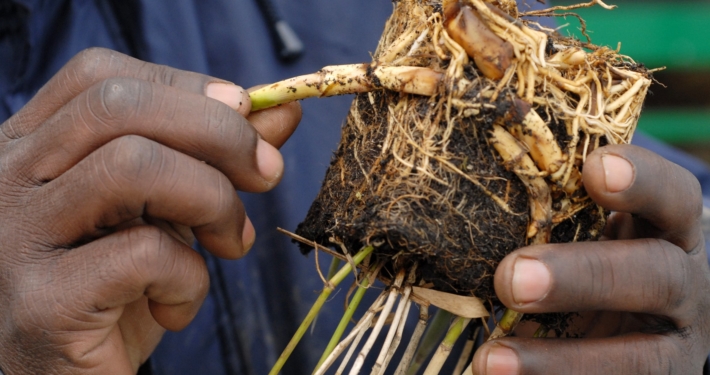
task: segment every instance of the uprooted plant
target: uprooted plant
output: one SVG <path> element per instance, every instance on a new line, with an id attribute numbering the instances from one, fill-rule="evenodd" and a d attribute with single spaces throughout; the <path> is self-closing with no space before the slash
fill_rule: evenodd
<path id="1" fill-rule="evenodd" d="M 303 238 L 303 249 L 335 247 L 334 255 L 348 262 L 342 270 L 327 282 L 323 294 L 299 331 L 301 336 L 334 286 L 359 266 L 358 289 L 315 373 L 322 374 L 341 356 L 340 374 L 354 357 L 349 373 L 357 374 L 386 321 L 390 325 L 372 373 L 382 375 L 401 341 L 405 319 L 413 303 L 420 306 L 420 319 L 395 373 L 406 374 L 428 321 L 428 305 L 432 304 L 458 316 L 424 374 L 437 374 L 457 336 L 470 321 L 491 314 L 485 307 L 496 303 L 491 279 L 498 262 L 513 249 L 532 244 L 596 240 L 606 221 L 606 212 L 591 201 L 581 185 L 581 171 L 586 154 L 603 145 L 628 142 L 634 132 L 644 97 L 651 83 L 650 71 L 617 51 L 568 38 L 524 18 L 528 15 L 553 15 L 555 11 L 596 5 L 612 9 L 600 0 L 576 6 L 550 8 L 541 12 L 519 13 L 513 0 L 398 0 L 385 29 L 372 63 L 327 67 L 318 72 L 269 85 L 251 94 L 254 110 L 304 98 L 357 93 L 343 129 L 343 135 L 320 192 L 296 234 Z M 364 291 L 378 278 L 390 285 L 345 338 L 340 340 Z M 499 337 L 510 332 L 522 315 L 507 310 L 490 337 Z M 298 339 L 291 343 L 271 373 L 277 373 Z M 356 355 L 356 349 L 370 327 L 371 333 Z"/>

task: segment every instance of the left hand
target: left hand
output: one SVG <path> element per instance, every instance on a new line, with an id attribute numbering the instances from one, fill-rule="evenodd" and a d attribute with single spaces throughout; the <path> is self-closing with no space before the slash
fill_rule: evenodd
<path id="1" fill-rule="evenodd" d="M 504 338 L 484 344 L 474 356 L 473 373 L 479 375 L 587 374 L 594 375 L 621 374 L 700 374 L 710 349 L 710 273 L 701 226 L 702 198 L 698 182 L 689 172 L 649 151 L 634 146 L 620 145 L 601 148 L 589 155 L 584 167 L 583 178 L 588 193 L 598 204 L 613 211 L 601 240 L 596 242 L 539 245 L 520 249 L 506 256 L 495 274 L 495 288 L 500 299 L 507 307 L 523 313 L 582 312 L 572 323 L 571 333 L 581 339 Z"/>

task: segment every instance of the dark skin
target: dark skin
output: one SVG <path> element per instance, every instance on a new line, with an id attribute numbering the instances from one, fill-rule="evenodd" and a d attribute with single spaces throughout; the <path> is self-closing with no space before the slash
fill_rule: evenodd
<path id="1" fill-rule="evenodd" d="M 583 174 L 585 188 L 596 202 L 613 211 L 600 242 L 540 245 L 519 249 L 504 259 L 495 275 L 496 293 L 507 307 L 526 313 L 581 311 L 569 332 L 582 339 L 556 339 L 506 338 L 485 344 L 474 356 L 473 372 L 478 375 L 627 374 L 700 374 L 710 349 L 710 275 L 701 224 L 702 200 L 699 184 L 689 172 L 649 151 L 633 146 L 619 145 L 605 147 L 588 155 Z"/>
<path id="2" fill-rule="evenodd" d="M 81 374 L 133 374 L 152 352 L 166 329 L 179 331 L 193 319 L 208 291 L 209 277 L 203 259 L 189 247 L 193 235 L 214 255 L 232 260 L 244 256 L 256 235 L 235 191 L 264 192 L 277 185 L 284 164 L 277 149 L 291 134 L 302 117 L 299 104 L 292 104 L 251 115 L 248 95 L 239 87 L 211 77 L 146 63 L 111 51 L 93 48 L 74 57 L 21 111 L 0 126 L 0 239 L 0 322 L 0 366 L 6 375 L 62 373 Z"/>
<path id="3" fill-rule="evenodd" d="M 294 103 L 250 115 L 248 96 L 238 87 L 207 76 L 145 63 L 110 51 L 95 49 L 82 52 L 52 79 L 25 108 L 0 126 L 0 322 L 0 366 L 7 375 L 54 373 L 89 374 L 132 374 L 149 357 L 166 329 L 179 330 L 190 322 L 207 294 L 209 279 L 204 262 L 189 246 L 194 235 L 214 255 L 232 260 L 244 255 L 256 236 L 235 191 L 263 192 L 277 185 L 284 165 L 276 149 L 286 141 L 300 120 L 300 107 Z M 496 289 L 503 303 L 522 312 L 615 310 L 630 312 L 600 313 L 601 319 L 580 320 L 578 330 L 589 335 L 587 340 L 529 340 L 511 337 L 484 346 L 476 355 L 474 371 L 479 374 L 569 374 L 698 373 L 708 352 L 708 269 L 698 220 L 701 206 L 698 184 L 688 172 L 648 152 L 629 146 L 614 146 L 590 154 L 584 172 L 585 186 L 596 201 L 613 210 L 637 214 L 616 214 L 609 223 L 607 242 L 532 247 L 518 250 L 504 260 L 496 275 Z M 621 156 L 633 164 L 629 187 L 619 190 L 624 181 L 605 182 L 601 156 L 605 153 Z M 537 280 L 523 285 L 513 281 L 517 259 L 533 260 L 517 271 L 518 279 Z M 512 364 L 514 372 L 501 371 Z"/>

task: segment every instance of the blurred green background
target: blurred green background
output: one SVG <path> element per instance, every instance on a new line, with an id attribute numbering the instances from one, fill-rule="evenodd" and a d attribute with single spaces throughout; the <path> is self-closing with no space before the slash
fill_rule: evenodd
<path id="1" fill-rule="evenodd" d="M 621 42 L 621 53 L 633 57 L 635 61 L 643 63 L 650 68 L 667 67 L 654 75 L 655 79 L 667 87 L 656 84 L 652 86 L 639 122 L 639 130 L 693 153 L 710 163 L 710 0 L 697 1 L 689 0 L 654 1 L 622 0 L 609 0 L 604 3 L 619 6 L 613 10 L 606 10 L 598 6 L 573 11 L 585 18 L 588 31 L 593 43 L 614 48 Z M 565 34 L 572 34 L 581 38 L 580 25 L 575 17 L 559 18 L 559 25 L 565 25 L 560 31 Z M 583 2 L 578 0 L 556 0 L 553 5 L 568 5 Z"/>

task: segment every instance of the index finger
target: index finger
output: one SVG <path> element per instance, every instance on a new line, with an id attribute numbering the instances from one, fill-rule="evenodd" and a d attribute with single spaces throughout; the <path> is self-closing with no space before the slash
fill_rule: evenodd
<path id="1" fill-rule="evenodd" d="M 40 89 L 30 102 L 0 127 L 1 134 L 11 139 L 21 138 L 30 133 L 67 103 L 87 89 L 108 78 L 117 77 L 134 78 L 174 87 L 186 91 L 216 97 L 245 116 L 249 113 L 251 105 L 248 95 L 242 95 L 243 100 L 232 100 L 224 93 L 240 88 L 229 82 L 202 74 L 177 69 L 162 65 L 148 63 L 120 53 L 102 48 L 90 48 L 81 52 L 74 57 Z"/>
<path id="2" fill-rule="evenodd" d="M 701 240 L 700 220 L 702 212 L 702 197 L 699 182 L 690 172 L 650 151 L 632 145 L 613 145 L 598 149 L 589 155 L 584 165 L 583 176 L 585 188 L 595 202 L 610 210 L 630 214 L 635 217 L 633 230 L 639 234 L 667 240 L 688 252 L 694 249 Z"/>
<path id="3" fill-rule="evenodd" d="M 265 140 L 276 148 L 280 148 L 290 137 L 295 130 L 302 117 L 302 111 L 299 101 L 295 101 L 266 109 L 250 113 L 246 118 L 256 129 L 262 137 Z M 246 90 L 249 93 L 267 85 L 257 85 Z"/>

